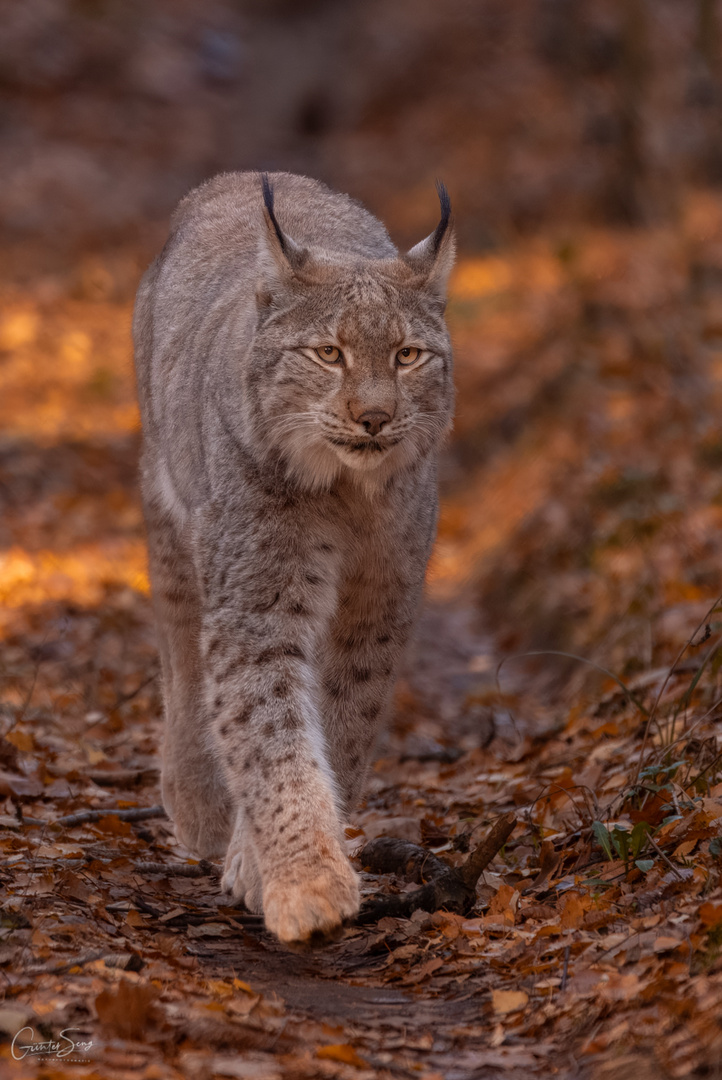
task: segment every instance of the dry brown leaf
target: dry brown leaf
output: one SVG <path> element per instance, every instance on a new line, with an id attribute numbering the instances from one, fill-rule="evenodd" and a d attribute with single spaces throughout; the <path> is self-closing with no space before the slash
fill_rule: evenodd
<path id="1" fill-rule="evenodd" d="M 114 989 L 110 987 L 100 993 L 95 999 L 95 1008 L 100 1022 L 122 1038 L 141 1039 L 156 1022 L 160 1015 L 156 1004 L 158 993 L 156 988 L 148 984 L 135 983 L 124 977 Z"/>
<path id="2" fill-rule="evenodd" d="M 499 888 L 495 896 L 493 897 L 488 910 L 488 918 L 492 919 L 501 917 L 501 921 L 514 925 L 519 904 L 520 894 L 513 886 L 503 883 Z"/>
<path id="3" fill-rule="evenodd" d="M 560 922 L 562 929 L 573 929 L 582 925 L 586 912 L 592 907 L 592 901 L 588 894 L 582 894 L 575 892 L 569 892 L 564 895 L 561 906 L 561 911 Z"/>
<path id="4" fill-rule="evenodd" d="M 335 1061 L 354 1066 L 357 1068 L 367 1068 L 367 1064 L 357 1053 L 353 1046 L 349 1044 L 329 1044 L 317 1049 L 316 1055 L 319 1059 Z"/>
<path id="5" fill-rule="evenodd" d="M 703 924 L 708 927 L 713 927 L 722 924 L 722 903 L 714 903 L 710 901 L 703 904 L 699 907 L 698 915 Z"/>
<path id="6" fill-rule="evenodd" d="M 662 935 L 655 939 L 653 946 L 654 952 L 658 954 L 673 951 L 681 945 L 686 943 L 680 939 L 675 937 Z"/>
<path id="7" fill-rule="evenodd" d="M 9 732 L 5 735 L 5 739 L 17 749 L 23 752 L 32 752 L 35 748 L 32 734 L 23 730 L 16 729 Z"/>
<path id="8" fill-rule="evenodd" d="M 126 915 L 126 924 L 132 927 L 141 928 L 148 926 L 148 915 L 144 916 L 142 913 L 135 909 L 130 909 Z"/>
<path id="9" fill-rule="evenodd" d="M 504 1015 L 519 1011 L 525 1007 L 529 1000 L 528 994 L 523 991 L 509 990 L 492 990 L 492 1006 L 495 1013 L 499 1015 Z"/>
<path id="10" fill-rule="evenodd" d="M 225 924 L 209 922 L 196 926 L 187 926 L 186 932 L 190 938 L 215 937 L 229 937 L 234 935 L 233 929 Z"/>
<path id="11" fill-rule="evenodd" d="M 130 822 L 121 819 L 116 815 L 110 814 L 103 817 L 96 823 L 94 823 L 94 828 L 101 832 L 111 835 L 122 837 L 130 837 L 134 835 L 132 827 Z"/>

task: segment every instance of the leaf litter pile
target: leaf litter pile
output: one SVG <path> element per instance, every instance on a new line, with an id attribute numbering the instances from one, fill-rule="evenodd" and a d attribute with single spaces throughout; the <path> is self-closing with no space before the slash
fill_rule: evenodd
<path id="1" fill-rule="evenodd" d="M 704 1077 L 718 1075 L 722 1058 L 722 652 L 722 292 L 722 201 L 693 192 L 673 226 L 618 232 L 589 230 L 531 240 L 501 254 L 461 259 L 449 311 L 458 355 L 459 414 L 444 466 L 442 521 L 429 577 L 427 608 L 398 691 L 395 716 L 347 834 L 366 898 L 358 923 L 324 950 L 289 954 L 219 892 L 219 866 L 188 857 L 159 806 L 160 691 L 135 474 L 138 439 L 129 346 L 132 285 L 143 257 L 131 250 L 82 259 L 67 273 L 5 283 L 0 325 L 2 736 L 0 747 L 2 1064 L 12 1076 L 329 1078 Z"/>

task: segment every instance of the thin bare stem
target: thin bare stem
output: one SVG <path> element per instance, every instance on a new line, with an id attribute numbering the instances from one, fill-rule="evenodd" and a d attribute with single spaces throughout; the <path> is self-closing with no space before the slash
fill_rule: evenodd
<path id="1" fill-rule="evenodd" d="M 648 833 L 646 838 L 653 848 L 663 860 L 670 868 L 679 880 L 684 880 L 683 876 L 665 853 Z"/>
<path id="2" fill-rule="evenodd" d="M 705 626 L 711 616 L 722 600 L 722 595 L 715 600 L 684 645 L 671 666 L 648 715 L 642 743 L 633 781 L 633 787 L 637 784 L 643 761 L 652 721 L 656 719 L 656 715 L 661 699 L 677 665 L 701 628 Z"/>

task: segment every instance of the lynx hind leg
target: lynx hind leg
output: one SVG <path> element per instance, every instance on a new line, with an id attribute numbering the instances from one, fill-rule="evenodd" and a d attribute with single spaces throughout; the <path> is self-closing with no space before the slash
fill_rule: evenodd
<path id="1" fill-rule="evenodd" d="M 164 754 L 161 783 L 163 804 L 173 823 L 177 840 L 193 854 L 202 858 L 218 858 L 224 855 L 231 835 L 232 823 L 230 799 L 222 777 L 213 758 L 199 746 L 194 749 L 184 742 L 182 751 L 172 756 Z"/>
<path id="2" fill-rule="evenodd" d="M 159 497 L 148 496 L 146 472 L 145 512 L 149 546 L 149 557 L 156 625 L 163 675 L 163 694 L 165 710 L 161 779 L 163 804 L 174 824 L 177 839 L 192 853 L 206 859 L 224 855 L 232 831 L 232 802 L 219 766 L 215 748 L 209 745 L 210 728 L 203 693 L 203 676 L 198 642 L 200 619 L 200 603 L 193 564 L 180 538 L 173 518 Z"/>
<path id="3" fill-rule="evenodd" d="M 226 854 L 221 885 L 223 892 L 232 895 L 234 899 L 243 902 L 248 911 L 259 915 L 263 913 L 262 884 L 256 851 L 243 815 L 243 811 L 238 809 L 235 827 Z"/>

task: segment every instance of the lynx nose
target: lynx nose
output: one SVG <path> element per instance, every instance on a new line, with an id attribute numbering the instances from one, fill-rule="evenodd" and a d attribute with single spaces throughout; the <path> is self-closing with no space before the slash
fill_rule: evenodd
<path id="1" fill-rule="evenodd" d="M 384 411 L 368 411 L 357 417 L 357 422 L 363 425 L 367 433 L 375 436 L 380 432 L 384 425 L 392 419 L 390 415 Z"/>

